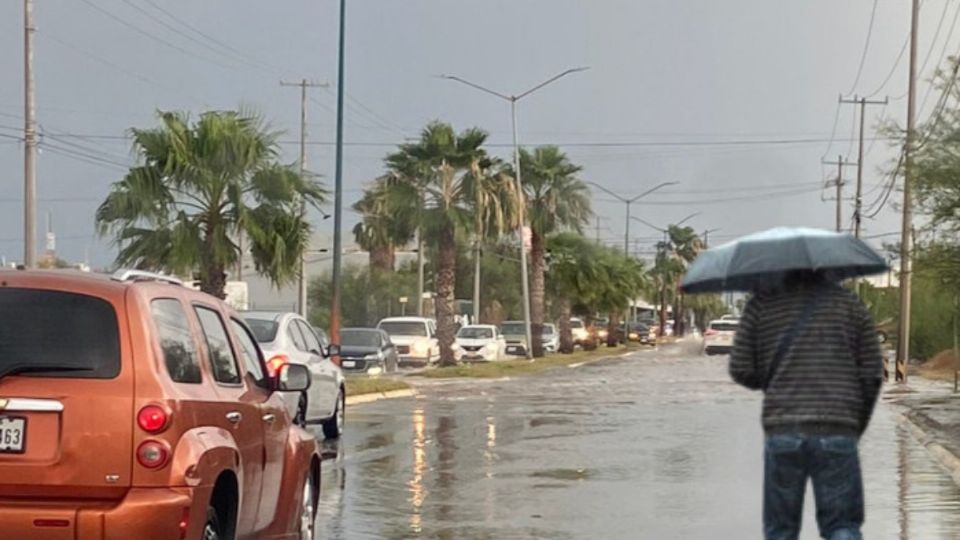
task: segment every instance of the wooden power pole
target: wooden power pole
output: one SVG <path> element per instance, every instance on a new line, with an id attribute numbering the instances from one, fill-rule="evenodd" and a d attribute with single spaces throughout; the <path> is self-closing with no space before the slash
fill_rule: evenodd
<path id="1" fill-rule="evenodd" d="M 327 87 L 325 83 L 318 83 L 305 79 L 300 81 L 292 82 L 280 81 L 281 86 L 294 87 L 299 87 L 301 91 L 300 110 L 299 172 L 302 177 L 306 174 L 306 107 L 307 89 L 314 87 Z M 307 291 L 306 260 L 307 250 L 309 242 L 301 254 L 299 262 L 298 298 L 297 311 L 303 317 L 307 317 Z M 302 220 L 306 215 L 306 204 L 302 200 L 300 210 Z"/>
<path id="2" fill-rule="evenodd" d="M 843 195 L 843 167 L 857 165 L 857 163 L 843 160 L 842 155 L 838 155 L 837 161 L 823 161 L 823 165 L 836 165 L 838 168 L 837 180 L 833 183 L 836 188 L 836 231 L 840 233 L 843 229 L 842 215 Z"/>
<path id="3" fill-rule="evenodd" d="M 33 20 L 33 0 L 24 0 L 24 95 L 25 99 L 24 126 L 24 257 L 23 264 L 28 268 L 35 268 L 36 262 L 36 158 L 37 135 L 35 115 L 35 95 L 33 71 L 33 38 L 35 31 Z"/>
<path id="4" fill-rule="evenodd" d="M 904 165 L 905 169 L 903 193 L 900 270 L 900 300 L 898 342 L 895 378 L 896 382 L 907 382 L 907 363 L 909 359 L 911 311 L 912 253 L 912 207 L 913 155 L 916 136 L 916 96 L 917 46 L 919 10 L 919 0 L 912 0 L 908 89 L 907 128 Z"/>
<path id="5" fill-rule="evenodd" d="M 849 99 L 840 98 L 840 103 L 845 104 L 858 104 L 860 107 L 859 115 L 860 119 L 859 134 L 859 144 L 857 166 L 857 178 L 855 196 L 854 225 L 854 234 L 856 238 L 860 238 L 861 234 L 862 214 L 862 194 L 863 180 L 864 158 L 865 116 L 867 105 L 887 105 L 889 100 L 885 98 L 883 101 L 875 100 L 869 100 L 864 97 L 856 97 Z"/>

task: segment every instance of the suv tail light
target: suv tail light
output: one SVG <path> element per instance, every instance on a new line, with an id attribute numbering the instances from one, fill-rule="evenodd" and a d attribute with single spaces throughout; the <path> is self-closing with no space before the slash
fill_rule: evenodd
<path id="1" fill-rule="evenodd" d="M 169 461 L 170 455 L 169 449 L 164 443 L 153 440 L 147 440 L 140 445 L 137 450 L 137 462 L 144 467 L 151 469 L 157 469 L 163 467 Z"/>
<path id="2" fill-rule="evenodd" d="M 715 330 L 713 329 L 709 329 L 703 334 L 706 336 L 711 336 L 716 335 L 719 333 Z"/>
<path id="3" fill-rule="evenodd" d="M 165 430 L 168 425 L 169 420 L 169 416 L 165 410 L 161 407 L 156 405 L 147 405 L 140 410 L 137 416 L 137 421 L 140 428 L 148 433 L 155 434 L 159 433 Z"/>
<path id="4" fill-rule="evenodd" d="M 276 377 L 283 365 L 290 363 L 288 356 L 282 355 L 277 355 L 271 358 L 267 362 L 267 366 L 268 374 L 271 378 Z"/>

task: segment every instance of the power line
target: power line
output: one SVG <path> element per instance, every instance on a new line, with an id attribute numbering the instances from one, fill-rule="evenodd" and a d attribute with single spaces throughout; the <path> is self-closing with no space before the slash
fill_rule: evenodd
<path id="1" fill-rule="evenodd" d="M 949 32 L 941 50 L 940 56 L 937 62 L 937 66 L 940 66 L 946 56 L 948 47 L 953 34 L 956 28 L 958 20 L 960 17 L 960 5 L 958 5 L 953 18 Z M 920 113 L 924 110 L 927 102 L 935 86 L 932 82 L 928 87 L 920 106 Z M 933 42 L 921 69 L 921 73 L 925 70 L 936 42 Z M 946 7 L 945 5 L 944 16 L 946 13 Z"/>
<path id="2" fill-rule="evenodd" d="M 216 49 L 174 26 L 160 19 L 142 7 L 129 0 L 120 0 L 124 3 L 147 17 L 153 22 L 190 41 L 216 54 L 227 57 L 222 51 Z"/>
<path id="3" fill-rule="evenodd" d="M 171 20 L 183 26 L 202 38 L 224 50 L 228 51 L 240 59 L 245 61 L 251 65 L 259 66 L 277 73 L 281 73 L 285 70 L 276 66 L 260 61 L 248 54 L 202 31 L 164 8 L 153 0 L 143 0 L 148 4 Z"/>
<path id="4" fill-rule="evenodd" d="M 860 61 L 856 76 L 851 88 L 847 93 L 848 95 L 854 93 L 862 75 L 869 49 L 871 41 L 878 4 L 878 0 L 873 0 L 873 2 L 866 36 Z"/>
<path id="5" fill-rule="evenodd" d="M 218 61 L 188 50 L 176 44 L 170 42 L 149 32 L 101 7 L 89 0 L 80 0 L 80 1 L 114 21 L 126 27 L 151 40 L 181 53 L 189 57 L 203 60 L 211 64 L 228 69 L 234 70 L 238 67 L 234 65 L 228 65 Z"/>

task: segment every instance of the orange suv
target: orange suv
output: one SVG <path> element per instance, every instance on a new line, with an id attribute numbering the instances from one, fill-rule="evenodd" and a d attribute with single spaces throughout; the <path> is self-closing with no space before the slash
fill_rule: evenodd
<path id="1" fill-rule="evenodd" d="M 240 316 L 219 300 L 179 285 L 176 279 L 137 271 L 120 271 L 112 277 L 75 272 L 0 270 L 0 538 L 23 540 L 155 540 L 313 539 L 321 460 L 315 437 L 293 425 L 279 393 L 306 391 L 310 376 L 304 366 L 288 364 L 273 378 L 267 377 L 261 351 Z"/>

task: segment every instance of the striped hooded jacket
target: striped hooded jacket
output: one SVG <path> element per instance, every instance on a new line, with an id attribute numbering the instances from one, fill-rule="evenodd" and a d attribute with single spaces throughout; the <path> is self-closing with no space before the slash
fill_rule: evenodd
<path id="1" fill-rule="evenodd" d="M 866 429 L 878 395 L 882 380 L 882 356 L 875 326 L 868 311 L 855 294 L 835 284 L 823 282 L 803 285 L 776 292 L 761 293 L 751 298 L 745 308 L 736 337 L 729 368 L 733 380 L 750 389 L 764 390 L 762 421 L 765 432 L 828 433 L 860 435 Z M 782 337 L 801 316 L 807 304 L 817 295 L 817 304 L 807 322 L 795 335 L 791 346 L 783 356 L 774 374 L 769 372 Z"/>

